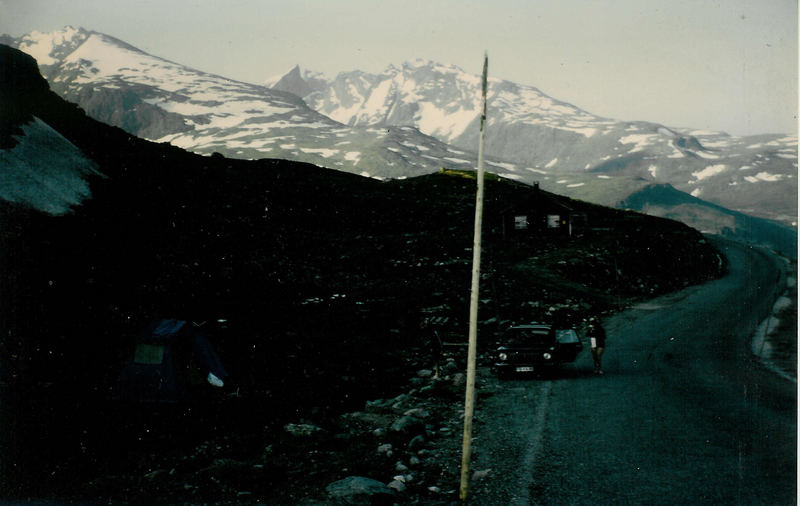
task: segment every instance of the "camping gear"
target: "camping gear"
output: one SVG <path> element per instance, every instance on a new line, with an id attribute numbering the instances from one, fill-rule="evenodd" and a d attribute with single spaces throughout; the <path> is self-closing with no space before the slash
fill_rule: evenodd
<path id="1" fill-rule="evenodd" d="M 138 336 L 131 361 L 124 367 L 119 378 L 119 399 L 128 402 L 159 403 L 173 403 L 192 400 L 194 398 L 210 395 L 212 391 L 223 386 L 227 375 L 222 363 L 199 326 L 183 320 L 167 319 L 153 322 L 145 327 Z"/>

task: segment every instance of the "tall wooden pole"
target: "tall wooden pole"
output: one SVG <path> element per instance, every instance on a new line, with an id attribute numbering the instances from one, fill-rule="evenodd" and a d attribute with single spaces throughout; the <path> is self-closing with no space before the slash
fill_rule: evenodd
<path id="1" fill-rule="evenodd" d="M 478 155 L 477 182 L 477 189 L 475 213 L 472 280 L 471 289 L 469 334 L 464 425 L 460 488 L 459 497 L 463 504 L 467 501 L 469 484 L 469 465 L 471 454 L 472 424 L 475 399 L 475 391 L 477 332 L 481 251 L 481 241 L 483 206 L 484 180 L 483 156 L 485 133 L 488 55 L 485 55 L 482 80 L 482 108 L 480 124 L 480 135 Z"/>

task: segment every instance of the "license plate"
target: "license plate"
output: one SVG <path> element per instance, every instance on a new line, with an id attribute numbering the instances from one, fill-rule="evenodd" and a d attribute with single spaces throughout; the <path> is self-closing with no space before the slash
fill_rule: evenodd
<path id="1" fill-rule="evenodd" d="M 534 371 L 534 367 L 529 366 L 525 366 L 523 367 L 516 367 L 516 372 L 532 372 Z"/>

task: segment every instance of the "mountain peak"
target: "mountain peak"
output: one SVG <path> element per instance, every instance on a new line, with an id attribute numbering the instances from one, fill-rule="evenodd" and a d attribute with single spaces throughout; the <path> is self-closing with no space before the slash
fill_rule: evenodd
<path id="1" fill-rule="evenodd" d="M 296 64 L 288 71 L 280 75 L 267 79 L 264 84 L 267 88 L 291 93 L 300 97 L 305 97 L 314 92 L 326 88 L 329 84 L 329 79 L 320 73 L 301 69 L 300 65 Z"/>
<path id="2" fill-rule="evenodd" d="M 270 88 L 274 90 L 289 92 L 301 97 L 303 97 L 315 91 L 310 84 L 304 79 L 301 70 L 300 65 L 296 64 L 286 73 L 276 78 L 268 79 L 266 85 Z"/>
<path id="3" fill-rule="evenodd" d="M 417 58 L 413 60 L 404 62 L 402 65 L 403 70 L 429 69 L 433 71 L 444 73 L 464 73 L 463 69 L 451 64 L 443 64 L 429 59 Z"/>
<path id="4" fill-rule="evenodd" d="M 64 57 L 73 51 L 85 41 L 93 33 L 83 28 L 68 25 L 60 30 L 46 33 L 34 31 L 21 37 L 18 44 L 18 48 L 34 57 L 38 62 L 40 66 L 46 66 L 58 64 Z"/>

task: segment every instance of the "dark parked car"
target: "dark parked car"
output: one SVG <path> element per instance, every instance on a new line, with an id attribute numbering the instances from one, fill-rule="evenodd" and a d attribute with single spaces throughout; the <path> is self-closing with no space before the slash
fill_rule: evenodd
<path id="1" fill-rule="evenodd" d="M 558 365 L 574 361 L 583 347 L 575 330 L 571 329 L 558 330 L 547 324 L 537 323 L 511 326 L 500 340 L 496 349 L 495 366 L 499 377 L 505 377 L 518 373 L 538 373 Z"/>

